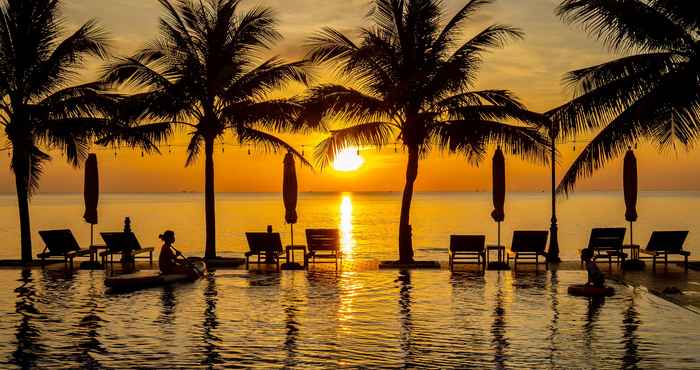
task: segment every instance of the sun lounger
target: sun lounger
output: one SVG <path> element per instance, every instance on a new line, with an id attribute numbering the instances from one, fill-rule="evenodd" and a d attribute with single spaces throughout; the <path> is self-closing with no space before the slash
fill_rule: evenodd
<path id="1" fill-rule="evenodd" d="M 455 264 L 464 264 L 475 263 L 481 265 L 485 270 L 486 266 L 485 241 L 485 235 L 450 235 L 449 262 L 450 270 L 452 271 Z"/>
<path id="2" fill-rule="evenodd" d="M 61 229 L 57 230 L 49 230 L 39 231 L 39 234 L 46 245 L 42 252 L 36 256 L 42 260 L 43 264 L 47 258 L 54 257 L 60 257 L 64 258 L 64 263 L 71 268 L 73 267 L 73 260 L 75 257 L 89 255 L 91 254 L 91 248 L 83 249 L 81 248 L 70 230 L 66 229 Z"/>
<path id="3" fill-rule="evenodd" d="M 134 233 L 130 232 L 102 232 L 101 236 L 104 241 L 107 249 L 99 254 L 104 265 L 108 262 L 113 263 L 113 259 L 114 255 L 122 255 L 128 251 L 134 259 L 139 258 L 148 258 L 150 263 L 153 264 L 153 247 L 142 247 L 139 242 Z M 147 252 L 148 256 L 138 256 Z"/>
<path id="4" fill-rule="evenodd" d="M 649 255 L 649 257 L 639 257 L 642 258 L 652 259 L 652 269 L 655 270 L 657 258 L 663 257 L 665 267 L 667 267 L 668 261 L 668 255 L 680 255 L 684 257 L 684 267 L 686 272 L 688 268 L 688 258 L 691 252 L 683 250 L 683 245 L 688 235 L 688 231 L 654 231 L 651 235 L 650 239 L 645 249 L 640 250 L 641 253 Z"/>
<path id="5" fill-rule="evenodd" d="M 335 263 L 336 269 L 338 268 L 339 261 L 342 262 L 342 254 L 340 250 L 340 233 L 338 229 L 305 229 L 308 251 L 305 257 L 305 266 L 308 267 L 309 263 Z M 331 259 L 333 261 L 323 261 Z"/>
<path id="6" fill-rule="evenodd" d="M 623 250 L 623 245 L 626 229 L 624 228 L 592 228 L 587 249 L 588 248 L 594 250 L 594 258 L 607 258 L 610 265 L 612 265 L 613 259 L 615 257 L 617 263 L 623 263 L 627 256 L 627 255 Z"/>
<path id="7" fill-rule="evenodd" d="M 545 250 L 548 237 L 548 231 L 514 231 L 513 238 L 510 250 L 508 253 L 508 263 L 512 256 L 514 259 L 514 270 L 517 269 L 518 260 L 534 260 L 536 269 L 539 264 L 539 256 L 543 256 L 545 259 L 545 268 L 548 268 L 546 261 L 546 254 Z"/>
<path id="8" fill-rule="evenodd" d="M 279 233 L 257 232 L 246 232 L 246 236 L 250 250 L 245 253 L 246 263 L 246 269 L 248 269 L 250 263 L 258 264 L 275 263 L 278 271 L 280 268 L 280 258 L 286 258 L 282 256 L 283 250 L 280 235 Z M 255 261 L 249 261 L 252 256 L 258 257 Z"/>

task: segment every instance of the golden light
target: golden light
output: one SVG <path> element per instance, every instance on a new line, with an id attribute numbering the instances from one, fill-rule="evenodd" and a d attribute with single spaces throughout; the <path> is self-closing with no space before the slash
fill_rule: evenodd
<path id="1" fill-rule="evenodd" d="M 345 172 L 349 172 L 354 171 L 360 168 L 363 164 L 364 160 L 358 153 L 358 148 L 347 148 L 338 153 L 335 158 L 333 163 L 333 167 L 336 171 Z"/>
<path id="2" fill-rule="evenodd" d="M 353 213 L 352 198 L 350 194 L 344 193 L 342 196 L 340 207 L 340 223 L 339 227 L 341 234 L 341 248 L 344 255 L 350 255 L 354 247 L 355 243 L 353 236 Z"/>

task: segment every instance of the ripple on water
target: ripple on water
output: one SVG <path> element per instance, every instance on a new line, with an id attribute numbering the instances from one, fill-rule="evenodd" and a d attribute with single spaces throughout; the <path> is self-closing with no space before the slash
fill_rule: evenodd
<path id="1" fill-rule="evenodd" d="M 484 275 L 454 274 L 445 271 L 381 272 L 287 271 L 277 274 L 236 271 L 217 272 L 195 283 L 117 294 L 106 294 L 101 271 L 83 271 L 69 276 L 46 271 L 0 270 L 0 280 L 7 288 L 0 291 L 0 351 L 3 364 L 20 367 L 67 367 L 100 368 L 109 367 L 188 368 L 203 366 L 280 367 L 392 367 L 446 368 L 463 367 L 542 368 L 598 368 L 602 367 L 653 368 L 700 368 L 695 334 L 699 328 L 697 315 L 638 290 L 616 285 L 617 295 L 605 300 L 590 300 L 567 296 L 566 285 L 583 280 L 585 275 L 578 272 L 523 274 L 488 272 Z"/>

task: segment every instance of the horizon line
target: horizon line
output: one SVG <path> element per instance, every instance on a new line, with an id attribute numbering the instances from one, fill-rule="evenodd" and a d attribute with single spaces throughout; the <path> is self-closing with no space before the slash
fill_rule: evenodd
<path id="1" fill-rule="evenodd" d="M 367 194 L 401 194 L 401 191 L 389 190 L 377 190 L 345 191 L 341 190 L 335 191 L 300 191 L 299 194 L 342 194 L 346 193 Z M 204 194 L 204 191 L 106 191 L 99 194 Z M 477 191 L 471 190 L 435 190 L 415 191 L 416 194 L 421 193 L 425 194 L 438 193 L 451 194 L 476 193 L 491 193 L 491 189 Z M 644 190 L 639 190 L 639 193 L 665 192 L 669 193 L 674 192 L 700 192 L 700 189 L 648 189 Z M 223 192 L 216 192 L 216 194 L 281 194 L 283 191 L 225 191 Z M 593 193 L 616 192 L 622 192 L 622 188 L 618 189 L 594 189 L 574 191 L 567 195 L 572 196 L 578 193 Z M 77 191 L 48 191 L 35 193 L 34 196 L 47 195 L 56 195 L 83 194 L 83 192 Z M 539 190 L 514 190 L 507 193 L 533 193 L 538 194 L 545 193 L 549 194 L 551 191 Z M 15 192 L 0 192 L 0 195 L 16 195 Z M 568 196 L 565 194 L 557 194 L 557 196 Z"/>

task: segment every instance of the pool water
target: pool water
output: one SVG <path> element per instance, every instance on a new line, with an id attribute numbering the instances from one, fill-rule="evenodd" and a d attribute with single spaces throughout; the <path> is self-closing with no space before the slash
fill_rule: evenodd
<path id="1" fill-rule="evenodd" d="M 81 271 L 70 276 L 47 270 L 0 270 L 0 360 L 1 367 L 102 368 L 191 368 L 202 367 L 315 368 L 362 367 L 385 368 L 463 368 L 468 367 L 531 368 L 700 368 L 700 346 L 697 335 L 700 329 L 700 316 L 642 291 L 610 282 L 618 292 L 614 297 L 598 300 L 568 296 L 566 286 L 585 280 L 585 273 L 574 271 L 535 274 L 488 271 L 485 275 L 452 274 L 448 271 L 375 271 L 353 272 L 313 271 L 285 271 L 279 274 L 246 272 L 241 270 L 217 271 L 199 282 L 118 294 L 105 293 L 101 271 Z"/>

